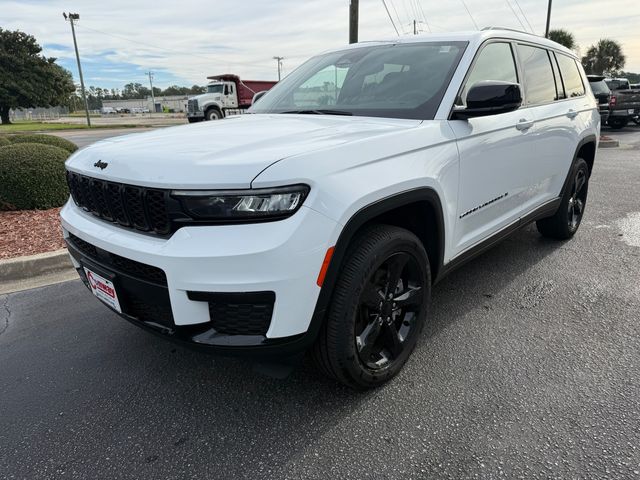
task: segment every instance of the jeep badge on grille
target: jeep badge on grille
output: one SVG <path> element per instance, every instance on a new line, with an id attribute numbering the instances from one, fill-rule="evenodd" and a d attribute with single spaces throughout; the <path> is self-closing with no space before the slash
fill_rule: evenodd
<path id="1" fill-rule="evenodd" d="M 98 160 L 95 164 L 94 162 L 94 167 L 97 167 L 103 170 L 108 166 L 108 163 L 104 162 L 103 162 L 100 160 Z"/>

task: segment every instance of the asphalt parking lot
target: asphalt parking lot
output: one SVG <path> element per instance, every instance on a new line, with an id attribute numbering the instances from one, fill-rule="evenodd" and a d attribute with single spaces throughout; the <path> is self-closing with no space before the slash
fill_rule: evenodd
<path id="1" fill-rule="evenodd" d="M 393 382 L 375 391 L 357 394 L 322 378 L 307 362 L 284 381 L 263 377 L 246 362 L 192 352 L 152 336 L 112 314 L 86 291 L 78 280 L 0 297 L 0 479 L 94 478 L 218 478 L 223 479 L 302 478 L 405 479 L 416 478 L 640 478 L 640 126 L 620 132 L 602 132 L 620 140 L 624 147 L 599 151 L 591 181 L 587 209 L 580 231 L 572 241 L 560 243 L 542 239 L 532 225 L 452 274 L 434 289 L 432 313 L 425 334 L 403 372 Z"/>

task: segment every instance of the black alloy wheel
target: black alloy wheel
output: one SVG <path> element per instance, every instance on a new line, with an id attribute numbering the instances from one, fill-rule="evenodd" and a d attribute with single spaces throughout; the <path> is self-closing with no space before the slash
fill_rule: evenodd
<path id="1" fill-rule="evenodd" d="M 366 228 L 353 239 L 340 266 L 340 270 L 332 291 L 332 300 L 313 349 L 313 357 L 316 364 L 326 375 L 352 388 L 361 389 L 376 387 L 389 380 L 400 371 L 412 352 L 426 322 L 431 290 L 431 275 L 429 258 L 421 241 L 415 234 L 403 228 L 387 225 L 373 225 Z"/>
<path id="2" fill-rule="evenodd" d="M 571 193 L 568 203 L 568 226 L 570 231 L 576 231 L 582 219 L 586 203 L 587 193 L 587 172 L 580 168 L 576 173 L 572 182 Z"/>
<path id="3" fill-rule="evenodd" d="M 422 304 L 424 284 L 424 280 L 416 258 L 407 252 L 397 252 L 385 259 L 368 281 L 361 295 L 358 310 L 358 317 L 355 323 L 355 337 L 356 347 L 360 361 L 370 369 L 375 370 L 386 368 L 400 357 L 404 349 L 410 342 L 411 337 L 417 333 L 418 329 L 417 321 Z"/>

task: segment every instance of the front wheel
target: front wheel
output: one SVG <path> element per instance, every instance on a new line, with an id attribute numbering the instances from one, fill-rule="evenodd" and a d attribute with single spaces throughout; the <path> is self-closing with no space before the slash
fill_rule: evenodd
<path id="1" fill-rule="evenodd" d="M 578 158 L 573 167 L 568 185 L 562 197 L 560 205 L 555 214 L 551 217 L 540 220 L 536 222 L 537 229 L 543 236 L 556 239 L 563 240 L 571 238 L 577 231 L 580 225 L 585 210 L 588 192 L 589 170 L 587 163 L 584 159 Z"/>
<path id="2" fill-rule="evenodd" d="M 208 109 L 205 115 L 205 119 L 209 121 L 214 120 L 218 120 L 222 117 L 221 112 L 214 108 Z"/>
<path id="3" fill-rule="evenodd" d="M 378 225 L 367 229 L 355 239 L 348 253 L 333 293 L 332 303 L 314 348 L 313 357 L 319 368 L 327 375 L 352 388 L 363 389 L 377 386 L 389 380 L 399 372 L 413 350 L 425 324 L 430 297 L 431 278 L 428 256 L 421 242 L 413 233 L 401 228 L 384 225 Z"/>

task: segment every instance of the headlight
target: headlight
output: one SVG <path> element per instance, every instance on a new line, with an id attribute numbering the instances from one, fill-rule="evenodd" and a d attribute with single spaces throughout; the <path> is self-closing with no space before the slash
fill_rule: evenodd
<path id="1" fill-rule="evenodd" d="M 296 212 L 302 204 L 309 191 L 309 187 L 305 185 L 295 185 L 285 187 L 262 189 L 218 191 L 175 190 L 170 193 L 180 201 L 185 211 L 197 219 L 220 221 L 267 220 L 285 218 Z"/>

